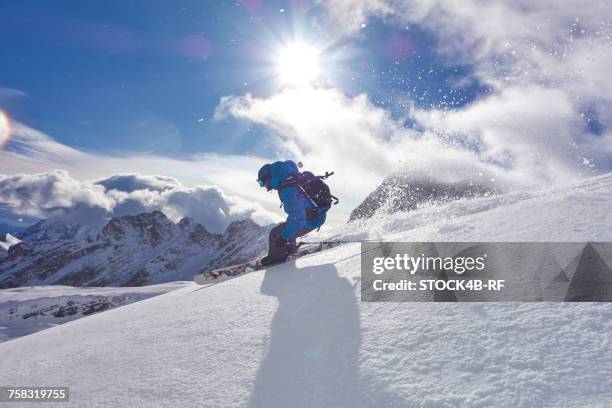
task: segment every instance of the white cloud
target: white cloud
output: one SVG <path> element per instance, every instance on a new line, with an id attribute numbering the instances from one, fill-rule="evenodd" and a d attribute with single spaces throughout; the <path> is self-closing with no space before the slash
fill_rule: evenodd
<path id="1" fill-rule="evenodd" d="M 139 154 L 126 156 L 88 153 L 62 144 L 51 137 L 24 124 L 17 122 L 12 122 L 12 140 L 0 151 L 0 174 L 9 174 L 20 173 L 29 174 L 53 172 L 57 169 L 66 170 L 74 179 L 84 182 L 93 180 L 102 181 L 109 187 L 112 182 L 114 187 L 129 191 L 128 184 L 133 182 L 135 187 L 147 185 L 153 189 L 171 186 L 174 180 L 179 180 L 182 187 L 194 187 L 200 185 L 216 185 L 227 195 L 240 197 L 249 202 L 260 203 L 263 208 L 263 212 L 278 220 L 283 215 L 278 206 L 278 198 L 271 194 L 266 194 L 255 182 L 257 171 L 268 160 L 254 156 L 205 154 L 179 159 L 147 154 Z M 262 217 L 260 212 L 255 212 L 253 217 L 264 221 L 270 217 Z M 124 210 L 129 205 L 125 203 Z M 160 176 L 148 176 L 152 174 Z"/>
<path id="2" fill-rule="evenodd" d="M 238 220 L 250 219 L 262 226 L 281 221 L 279 216 L 264 209 L 261 205 L 246 200 L 240 197 L 226 195 L 222 190 L 215 186 L 206 186 L 200 185 L 193 187 L 188 187 L 178 184 L 172 188 L 161 190 L 140 189 L 129 192 L 125 192 L 117 190 L 110 190 L 106 193 L 114 200 L 113 214 L 118 216 L 156 210 L 161 210 L 170 218 L 177 221 L 184 217 L 189 217 L 203 224 L 210 232 L 223 232 L 229 223 Z"/>
<path id="3" fill-rule="evenodd" d="M 69 218 L 90 225 L 101 225 L 108 217 L 139 213 L 145 211 L 161 210 L 170 218 L 177 221 L 184 217 L 189 217 L 201 223 L 212 232 L 223 232 L 228 224 L 236 220 L 251 219 L 263 225 L 278 221 L 278 217 L 268 212 L 260 206 L 249 202 L 241 198 L 227 195 L 217 187 L 207 186 L 185 187 L 174 179 L 171 187 L 159 188 L 160 177 L 150 177 L 137 174 L 123 174 L 106 180 L 122 180 L 121 186 L 128 186 L 131 191 L 121 191 L 117 189 L 105 190 L 100 181 L 84 182 L 73 179 L 66 171 L 56 171 L 49 173 L 0 175 L 0 203 L 9 207 L 14 216 L 27 216 L 40 218 L 59 217 Z M 142 184 L 133 189 L 134 185 L 126 184 L 125 180 L 153 182 L 152 189 Z"/>
<path id="4" fill-rule="evenodd" d="M 30 96 L 26 93 L 17 89 L 6 87 L 0 86 L 0 101 L 5 100 L 16 98 L 26 98 Z"/>
<path id="5" fill-rule="evenodd" d="M 223 231 L 231 221 L 246 219 L 251 219 L 261 224 L 269 224 L 280 220 L 268 213 L 260 206 L 246 201 L 240 198 L 227 196 L 218 188 L 214 187 L 196 186 L 197 187 L 170 190 L 162 193 L 163 209 L 171 216 L 178 218 L 187 215 L 197 220 L 202 220 L 203 224 L 211 231 Z"/>
<path id="6" fill-rule="evenodd" d="M 112 200 L 105 195 L 102 187 L 80 182 L 72 178 L 64 171 L 56 171 L 51 173 L 27 174 L 20 174 L 4 176 L 0 174 L 0 202 L 11 207 L 15 214 L 39 217 L 45 217 L 59 213 L 71 208 L 80 203 L 93 207 L 97 207 L 108 210 L 112 207 Z"/>
<path id="7" fill-rule="evenodd" d="M 107 178 L 95 181 L 95 184 L 103 186 L 107 190 L 114 190 L 129 193 L 140 190 L 162 191 L 180 186 L 179 182 L 176 178 L 157 175 L 123 174 L 118 174 Z"/>

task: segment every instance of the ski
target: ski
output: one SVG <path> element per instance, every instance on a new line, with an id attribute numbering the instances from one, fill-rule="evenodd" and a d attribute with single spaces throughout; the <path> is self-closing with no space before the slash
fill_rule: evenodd
<path id="1" fill-rule="evenodd" d="M 322 242 L 320 243 L 311 243 L 300 245 L 300 249 L 292 255 L 289 255 L 285 261 L 267 265 L 262 265 L 259 259 L 216 269 L 209 272 L 198 274 L 194 276 L 194 282 L 203 285 L 209 286 L 238 277 L 242 276 L 255 271 L 278 265 L 312 254 L 340 245 L 340 243 L 332 242 Z"/>

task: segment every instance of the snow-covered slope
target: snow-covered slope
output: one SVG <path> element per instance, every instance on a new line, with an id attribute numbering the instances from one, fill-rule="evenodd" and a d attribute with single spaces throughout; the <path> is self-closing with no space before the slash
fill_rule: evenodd
<path id="1" fill-rule="evenodd" d="M 55 284 L 77 286 L 135 286 L 181 280 L 191 280 L 194 271 L 245 261 L 260 255 L 265 251 L 267 242 L 266 229 L 249 220 L 232 222 L 223 234 L 210 233 L 201 225 L 186 217 L 177 223 L 172 222 L 160 210 L 149 213 L 112 218 L 94 226 L 70 219 L 50 219 L 39 222 L 26 230 L 20 237 L 23 242 L 11 245 L 7 253 L 0 257 L 0 288 Z"/>
<path id="2" fill-rule="evenodd" d="M 0 383 L 70 386 L 70 406 L 107 407 L 125 406 L 274 407 L 519 407 L 609 407 L 612 400 L 612 354 L 610 350 L 612 327 L 612 304 L 499 303 L 485 304 L 453 303 L 359 303 L 359 244 L 350 244 L 208 287 L 194 285 L 0 344 L 3 362 Z M 612 240 L 612 175 L 608 175 L 566 187 L 494 198 L 461 201 L 343 227 L 347 237 L 379 237 L 402 240 Z"/>
<path id="3" fill-rule="evenodd" d="M 456 200 L 443 205 L 423 204 L 415 211 L 387 216 L 377 215 L 368 220 L 354 222 L 340 228 L 344 238 L 408 241 L 543 241 L 574 242 L 597 241 L 610 241 L 612 237 L 612 173 L 565 186 L 551 187 L 534 191 L 523 191 L 473 199 Z"/>
<path id="4" fill-rule="evenodd" d="M 189 282 L 173 282 L 163 284 L 140 287 L 116 288 L 78 288 L 62 286 L 34 286 L 0 290 L 0 342 L 29 334 L 93 314 L 162 294 L 185 286 Z"/>

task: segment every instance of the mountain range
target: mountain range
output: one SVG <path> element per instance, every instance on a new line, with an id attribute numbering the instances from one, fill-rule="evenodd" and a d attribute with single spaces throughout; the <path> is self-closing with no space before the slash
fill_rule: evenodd
<path id="1" fill-rule="evenodd" d="M 192 279 L 194 273 L 234 263 L 243 262 L 262 255 L 266 251 L 268 229 L 248 220 L 232 222 L 223 233 L 211 233 L 202 225 L 189 218 L 184 218 L 176 223 L 167 218 L 160 210 L 112 218 L 103 223 L 81 223 L 69 218 L 48 219 L 37 222 L 13 239 L 11 245 L 3 245 L 9 250 L 0 252 L 0 289 L 34 285 L 102 286 L 137 286 Z"/>

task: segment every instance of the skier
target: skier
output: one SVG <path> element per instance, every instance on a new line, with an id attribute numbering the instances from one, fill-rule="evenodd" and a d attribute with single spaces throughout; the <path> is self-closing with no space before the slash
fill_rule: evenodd
<path id="1" fill-rule="evenodd" d="M 291 254 L 297 251 L 296 238 L 304 235 L 315 229 L 321 228 L 326 219 L 326 212 L 331 207 L 332 199 L 337 203 L 337 199 L 329 193 L 329 187 L 321 180 L 332 174 L 327 173 L 323 176 L 315 176 L 311 173 L 306 171 L 302 173 L 298 170 L 298 165 L 293 160 L 279 161 L 262 166 L 258 173 L 257 183 L 268 190 L 277 190 L 281 204 L 288 216 L 286 221 L 276 226 L 270 231 L 268 255 L 261 260 L 262 266 L 282 262 Z"/>

